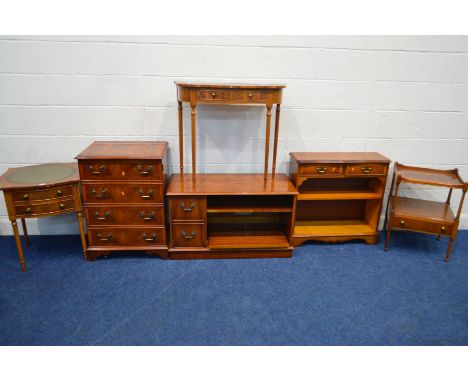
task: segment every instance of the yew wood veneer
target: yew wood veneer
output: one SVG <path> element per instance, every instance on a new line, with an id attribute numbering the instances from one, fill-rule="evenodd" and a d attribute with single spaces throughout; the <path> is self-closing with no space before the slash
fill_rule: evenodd
<path id="1" fill-rule="evenodd" d="M 370 245 L 378 242 L 378 228 L 390 160 L 379 153 L 373 152 L 292 152 L 290 162 L 290 179 L 298 189 L 297 210 L 295 217 L 294 236 L 294 245 L 297 246 L 309 240 L 328 242 L 337 242 L 358 239 L 363 240 Z"/>
<path id="2" fill-rule="evenodd" d="M 264 177 L 266 178 L 268 174 L 269 151 L 271 116 L 272 107 L 276 104 L 275 126 L 272 165 L 272 176 L 274 177 L 276 169 L 277 148 L 280 116 L 280 106 L 282 99 L 282 90 L 287 86 L 278 84 L 272 85 L 242 84 L 217 84 L 176 82 L 178 107 L 179 132 L 180 172 L 182 175 L 184 171 L 183 127 L 182 108 L 183 102 L 189 103 L 191 108 L 191 133 L 192 155 L 192 176 L 196 177 L 196 104 L 224 105 L 265 105 L 267 109 L 266 118 L 266 135 L 265 150 Z"/>
<path id="3" fill-rule="evenodd" d="M 292 257 L 292 231 L 295 208 L 296 189 L 284 174 L 279 174 L 275 177 L 264 178 L 263 174 L 198 174 L 195 179 L 190 175 L 174 174 L 169 184 L 167 194 L 169 200 L 170 232 L 169 257 L 175 259 L 242 258 L 280 257 Z"/>
<path id="4" fill-rule="evenodd" d="M 96 256 L 107 255 L 110 251 L 133 250 L 141 250 L 167 258 L 167 245 L 165 219 L 164 197 L 168 166 L 166 162 L 168 143 L 155 141 L 96 141 L 76 157 L 78 160 L 87 225 L 89 246 L 87 251 L 89 260 L 94 260 Z"/>
<path id="5" fill-rule="evenodd" d="M 439 240 L 441 235 L 448 236 L 450 240 L 444 261 L 448 262 L 453 244 L 457 234 L 460 217 L 466 192 L 468 191 L 468 183 L 464 182 L 458 173 L 458 169 L 446 170 L 435 169 L 403 165 L 399 163 L 395 163 L 393 179 L 387 204 L 385 222 L 387 229 L 385 247 L 387 251 L 391 230 L 395 229 L 435 234 Z M 398 196 L 398 192 L 402 183 L 416 184 L 449 188 L 448 196 L 445 202 L 432 201 Z M 455 216 L 450 207 L 450 203 L 453 189 L 460 189 L 463 193 Z"/>

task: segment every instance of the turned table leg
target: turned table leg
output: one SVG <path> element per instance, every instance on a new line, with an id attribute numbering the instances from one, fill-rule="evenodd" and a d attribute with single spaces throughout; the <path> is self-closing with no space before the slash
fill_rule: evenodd
<path id="1" fill-rule="evenodd" d="M 267 105 L 266 124 L 266 133 L 265 150 L 265 154 L 264 173 L 264 177 L 267 178 L 268 176 L 268 171 L 269 151 L 270 132 L 271 118 L 271 111 L 272 107 L 271 105 Z"/>
<path id="2" fill-rule="evenodd" d="M 22 227 L 23 231 L 24 238 L 27 245 L 29 245 L 29 240 L 27 228 L 26 223 L 24 218 L 21 218 Z"/>
<path id="3" fill-rule="evenodd" d="M 26 272 L 26 264 L 24 260 L 23 252 L 22 248 L 18 229 L 16 220 L 12 220 L 11 222 L 13 230 L 17 248 L 20 261 L 22 270 L 24 272 Z"/>
<path id="4" fill-rule="evenodd" d="M 85 235 L 83 217 L 82 212 L 77 212 L 77 217 L 79 224 L 80 233 L 83 251 L 84 252 L 85 260 L 87 260 L 87 250 L 86 239 Z"/>
<path id="5" fill-rule="evenodd" d="M 280 113 L 280 104 L 276 104 L 276 109 L 275 124 L 274 141 L 273 155 L 272 164 L 272 177 L 276 176 L 275 175 L 276 169 L 277 149 L 279 131 Z"/>

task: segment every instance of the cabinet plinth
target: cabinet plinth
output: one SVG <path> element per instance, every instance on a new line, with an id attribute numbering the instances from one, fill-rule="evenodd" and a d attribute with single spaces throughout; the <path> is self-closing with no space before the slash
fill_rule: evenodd
<path id="1" fill-rule="evenodd" d="M 293 240 L 295 247 L 311 240 L 327 242 L 337 242 L 360 239 L 369 244 L 375 244 L 378 240 L 378 227 L 390 160 L 378 153 L 366 152 L 292 152 L 290 163 L 290 179 L 297 186 L 299 193 L 297 200 Z"/>
<path id="2" fill-rule="evenodd" d="M 292 230 L 297 192 L 285 174 L 278 174 L 274 177 L 264 178 L 263 174 L 198 174 L 195 179 L 190 175 L 174 174 L 169 184 L 167 194 L 169 201 L 170 229 L 169 257 L 175 259 L 212 259 L 280 257 L 292 257 Z"/>
<path id="3" fill-rule="evenodd" d="M 167 175 L 166 170 L 168 166 L 164 163 L 168 144 L 164 142 L 143 142 L 129 141 L 115 142 L 99 141 L 92 144 L 77 156 L 87 225 L 89 247 L 87 251 L 89 260 L 94 260 L 96 256 L 105 255 L 112 251 L 133 250 L 141 250 L 167 258 L 167 245 L 165 221 L 164 196 Z"/>

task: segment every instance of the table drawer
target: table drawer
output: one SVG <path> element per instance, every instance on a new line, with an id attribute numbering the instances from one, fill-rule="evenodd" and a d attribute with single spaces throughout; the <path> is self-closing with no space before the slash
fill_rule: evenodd
<path id="1" fill-rule="evenodd" d="M 79 164 L 80 176 L 81 180 L 138 180 L 142 181 L 155 180 L 161 180 L 163 179 L 161 163 L 154 161 L 126 161 L 122 162 L 104 161 L 100 161 L 80 161 Z"/>
<path id="2" fill-rule="evenodd" d="M 453 228 L 453 224 L 440 223 L 434 222 L 429 222 L 413 219 L 402 218 L 395 216 L 392 221 L 392 227 L 417 231 L 446 235 L 450 235 Z"/>
<path id="3" fill-rule="evenodd" d="M 109 206 L 87 207 L 85 208 L 86 220 L 89 226 L 94 225 L 108 225 L 112 224 L 121 225 L 164 225 L 164 208 L 161 206 L 148 206 L 144 205 L 136 207 L 134 206 L 121 206 L 117 207 L 110 205 Z"/>
<path id="4" fill-rule="evenodd" d="M 339 175 L 343 174 L 343 166 L 338 164 L 323 163 L 321 164 L 301 164 L 299 168 L 300 174 L 298 175 L 307 176 L 320 176 L 335 175 Z"/>
<path id="5" fill-rule="evenodd" d="M 82 190 L 83 198 L 85 203 L 163 203 L 164 199 L 163 190 L 163 185 L 158 183 L 152 184 L 140 184 L 134 185 L 126 183 L 87 183 L 82 185 Z"/>
<path id="6" fill-rule="evenodd" d="M 234 92 L 234 100 L 235 102 L 250 103 L 265 103 L 266 98 L 266 94 L 262 92 L 236 91 L 238 92 Z"/>
<path id="7" fill-rule="evenodd" d="M 64 199 L 66 200 L 55 201 L 47 203 L 43 203 L 28 205 L 15 205 L 15 212 L 18 217 L 28 217 L 44 215 L 46 214 L 61 213 L 65 211 L 71 211 L 75 210 L 74 201 L 73 199 Z"/>
<path id="8" fill-rule="evenodd" d="M 196 92 L 197 96 L 197 100 L 205 102 L 209 102 L 226 101 L 230 99 L 230 92 L 226 91 L 214 90 L 200 90 Z"/>
<path id="9" fill-rule="evenodd" d="M 175 223 L 172 225 L 173 233 L 172 231 L 173 239 L 172 237 L 174 247 L 205 247 L 205 224 L 189 223 L 183 223 L 181 224 Z"/>
<path id="10" fill-rule="evenodd" d="M 173 220 L 205 220 L 206 201 L 205 197 L 170 197 L 171 209 L 171 215 Z"/>
<path id="11" fill-rule="evenodd" d="M 388 166 L 386 164 L 372 163 L 362 163 L 360 164 L 352 164 L 354 165 L 349 164 L 346 169 L 346 174 L 351 175 L 386 175 Z"/>
<path id="12" fill-rule="evenodd" d="M 163 228 L 114 228 L 105 227 L 101 228 L 88 228 L 88 238 L 90 246 L 146 246 L 165 245 L 165 229 Z"/>
<path id="13" fill-rule="evenodd" d="M 62 186 L 64 187 L 51 188 L 39 190 L 23 191 L 18 191 L 12 192 L 12 197 L 14 202 L 22 202 L 41 201 L 59 198 L 64 197 L 71 197 L 73 194 L 73 186 Z"/>

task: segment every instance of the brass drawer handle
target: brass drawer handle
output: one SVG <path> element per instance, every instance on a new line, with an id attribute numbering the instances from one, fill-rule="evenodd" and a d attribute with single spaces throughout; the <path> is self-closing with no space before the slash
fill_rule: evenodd
<path id="1" fill-rule="evenodd" d="M 192 200 L 192 202 L 189 207 L 185 207 L 185 205 L 183 201 L 182 203 L 181 201 L 180 206 L 183 210 L 183 211 L 188 212 L 192 211 L 195 206 L 196 206 L 194 202 Z"/>
<path id="2" fill-rule="evenodd" d="M 442 226 L 441 229 L 442 232 L 445 232 L 446 231 L 446 227 L 444 226 Z"/>
<path id="3" fill-rule="evenodd" d="M 182 231 L 181 234 L 181 236 L 185 239 L 189 240 L 195 237 L 196 236 L 196 232 L 194 231 L 192 231 L 191 235 L 186 235 L 188 234 L 184 231 Z"/>
<path id="4" fill-rule="evenodd" d="M 253 94 L 251 93 L 249 93 L 248 96 L 251 100 L 253 98 Z"/>
<path id="5" fill-rule="evenodd" d="M 112 215 L 111 212 L 107 211 L 105 212 L 103 217 L 100 217 L 100 214 L 97 210 L 94 215 L 96 219 L 101 221 L 108 220 L 111 216 Z"/>
<path id="6" fill-rule="evenodd" d="M 151 242 L 156 241 L 157 237 L 157 235 L 155 233 L 151 234 L 151 236 L 149 239 L 146 233 L 143 233 L 142 236 L 143 240 L 148 241 L 146 242 Z"/>
<path id="7" fill-rule="evenodd" d="M 66 208 L 65 207 L 65 206 L 62 202 L 60 205 L 59 203 L 59 208 L 62 209 Z"/>
<path id="8" fill-rule="evenodd" d="M 60 197 L 61 196 L 63 195 L 63 191 L 61 190 L 57 190 L 57 191 L 56 195 Z"/>
<path id="9" fill-rule="evenodd" d="M 98 240 L 103 241 L 108 241 L 112 240 L 112 234 L 110 233 L 107 234 L 105 238 L 103 237 L 102 237 L 101 233 L 98 233 L 97 236 Z"/>
<path id="10" fill-rule="evenodd" d="M 88 169 L 93 175 L 101 175 L 106 171 L 106 167 L 105 165 L 101 165 L 97 168 L 100 170 L 94 170 L 94 168 L 91 164 L 90 166 L 89 164 Z"/>
<path id="11" fill-rule="evenodd" d="M 144 199 L 149 199 L 153 197 L 154 191 L 153 189 L 148 190 L 148 194 L 147 192 L 146 196 L 143 190 L 144 189 L 139 189 L 138 192 L 141 198 Z"/>
<path id="12" fill-rule="evenodd" d="M 403 220 L 401 220 L 400 223 L 400 225 L 404 226 L 405 225 L 405 221 Z"/>
<path id="13" fill-rule="evenodd" d="M 317 167 L 316 169 L 318 173 L 322 174 L 326 172 L 327 171 L 327 167 Z"/>
<path id="14" fill-rule="evenodd" d="M 214 92 L 212 92 L 211 95 L 214 99 L 216 97 L 216 93 Z"/>
<path id="15" fill-rule="evenodd" d="M 32 213 L 32 209 L 28 207 L 27 209 L 26 207 L 25 213 L 30 214 Z"/>
<path id="16" fill-rule="evenodd" d="M 101 193 L 99 194 L 98 195 L 96 189 L 93 188 L 91 191 L 95 198 L 101 199 L 108 198 L 109 196 L 109 190 L 106 188 L 102 189 Z"/>
<path id="17" fill-rule="evenodd" d="M 146 221 L 150 221 L 155 220 L 155 212 L 151 212 L 147 217 L 145 213 L 145 212 L 142 211 L 139 213 L 142 220 Z"/>
<path id="18" fill-rule="evenodd" d="M 372 168 L 370 167 L 362 167 L 361 169 L 362 173 L 367 174 L 369 174 L 372 170 Z"/>
<path id="19" fill-rule="evenodd" d="M 28 200 L 29 198 L 29 194 L 24 194 L 23 197 L 24 200 Z"/>
<path id="20" fill-rule="evenodd" d="M 138 165 L 137 168 L 137 170 L 141 176 L 147 176 L 152 174 L 152 166 L 147 166 L 147 169 L 145 170 L 142 169 L 144 168 L 140 165 Z"/>

